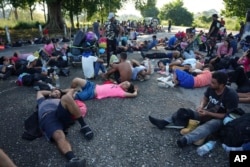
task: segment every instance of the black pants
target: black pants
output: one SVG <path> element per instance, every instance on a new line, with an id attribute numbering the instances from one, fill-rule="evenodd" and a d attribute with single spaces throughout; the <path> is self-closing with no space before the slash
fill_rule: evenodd
<path id="1" fill-rule="evenodd" d="M 111 56 L 111 52 L 113 52 L 113 54 L 116 54 L 116 48 L 117 44 L 116 39 L 110 40 L 111 39 L 107 39 L 107 65 L 109 65 L 110 58 Z"/>

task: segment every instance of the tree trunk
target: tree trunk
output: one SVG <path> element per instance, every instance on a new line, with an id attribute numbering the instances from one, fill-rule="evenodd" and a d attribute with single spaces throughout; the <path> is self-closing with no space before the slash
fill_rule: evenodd
<path id="1" fill-rule="evenodd" d="M 4 7 L 5 7 L 4 2 L 1 3 L 2 14 L 4 19 L 6 19 Z"/>
<path id="2" fill-rule="evenodd" d="M 31 7 L 30 8 L 30 16 L 32 22 L 33 20 L 33 11 Z"/>
<path id="3" fill-rule="evenodd" d="M 71 26 L 74 30 L 74 23 L 73 12 L 71 11 L 70 10 L 69 14 L 71 25 Z"/>
<path id="4" fill-rule="evenodd" d="M 14 11 L 14 15 L 16 20 L 18 20 L 18 15 L 17 8 L 15 8 Z"/>
<path id="5" fill-rule="evenodd" d="M 62 5 L 62 0 L 55 0 L 55 1 L 47 3 L 48 9 L 48 19 L 46 25 L 47 28 L 51 30 L 63 30 L 64 24 L 65 23 L 62 17 L 61 9 Z"/>

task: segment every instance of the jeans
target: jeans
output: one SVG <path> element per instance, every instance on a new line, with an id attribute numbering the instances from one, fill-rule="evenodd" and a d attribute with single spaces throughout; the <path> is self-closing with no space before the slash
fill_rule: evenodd
<path id="1" fill-rule="evenodd" d="M 209 135 L 214 133 L 215 132 L 216 132 L 221 128 L 223 124 L 223 120 L 221 119 L 212 119 L 200 125 L 195 129 L 191 132 L 183 136 L 187 139 L 187 144 L 192 144 L 192 143 L 204 138 L 208 137 Z"/>
<path id="2" fill-rule="evenodd" d="M 96 62 L 94 64 L 94 69 L 95 77 L 98 76 L 98 73 L 101 68 L 101 70 L 104 74 L 105 72 L 105 68 L 103 64 L 104 63 Z"/>
<path id="3" fill-rule="evenodd" d="M 187 139 L 187 144 L 192 144 L 192 143 L 204 138 L 208 137 L 211 133 L 212 134 L 220 129 L 223 125 L 223 119 L 212 119 L 200 125 L 195 129 L 191 132 L 183 136 L 184 137 Z M 164 119 L 166 121 L 170 123 L 173 123 L 173 119 L 172 118 L 178 113 L 176 112 L 170 117 L 168 117 Z M 198 113 L 194 111 L 194 120 L 200 120 Z"/>
<path id="4" fill-rule="evenodd" d="M 185 51 L 183 54 L 183 56 L 185 59 L 194 58 L 195 58 L 195 55 L 193 50 L 188 51 L 190 52 Z"/>

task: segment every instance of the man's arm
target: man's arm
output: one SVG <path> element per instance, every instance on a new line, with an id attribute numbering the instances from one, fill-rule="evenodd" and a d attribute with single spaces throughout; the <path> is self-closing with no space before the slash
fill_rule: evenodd
<path id="1" fill-rule="evenodd" d="M 200 116 L 208 116 L 219 119 L 223 119 L 226 115 L 226 113 L 217 113 L 211 112 L 207 110 L 202 110 L 200 111 L 199 112 Z"/>
<path id="2" fill-rule="evenodd" d="M 42 91 L 38 91 L 37 94 L 37 99 L 39 99 L 43 97 L 48 96 L 50 95 L 51 91 L 43 90 Z"/>
<path id="3" fill-rule="evenodd" d="M 133 93 L 125 92 L 125 97 L 136 97 L 138 93 L 138 89 L 136 87 Z"/>
<path id="4" fill-rule="evenodd" d="M 6 153 L 1 149 L 0 150 L 0 166 L 3 167 L 16 167 L 16 166 Z"/>
<path id="5" fill-rule="evenodd" d="M 205 96 L 204 96 L 200 103 L 200 104 L 197 109 L 198 113 L 201 109 L 202 110 L 207 106 L 208 102 L 208 98 Z"/>

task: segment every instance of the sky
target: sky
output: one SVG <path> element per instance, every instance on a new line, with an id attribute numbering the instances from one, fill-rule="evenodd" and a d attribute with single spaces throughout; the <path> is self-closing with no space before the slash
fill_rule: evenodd
<path id="1" fill-rule="evenodd" d="M 224 9 L 223 0 L 183 0 L 184 4 L 184 7 L 188 9 L 187 10 L 193 13 L 196 13 L 209 10 L 212 9 L 216 9 L 219 13 L 221 9 Z M 125 4 L 127 5 L 124 5 L 123 9 L 118 11 L 117 14 L 119 15 L 128 14 L 132 14 L 140 16 L 140 12 L 136 10 L 134 6 L 129 4 Z M 157 4 L 156 5 L 159 9 L 164 5 L 174 0 L 157 0 Z"/>

